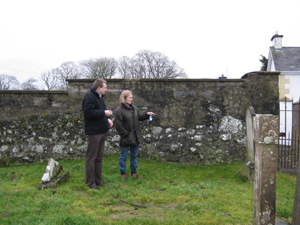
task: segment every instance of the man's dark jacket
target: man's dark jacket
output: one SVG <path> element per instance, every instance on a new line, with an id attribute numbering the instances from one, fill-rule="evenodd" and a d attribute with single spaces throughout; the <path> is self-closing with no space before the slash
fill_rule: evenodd
<path id="1" fill-rule="evenodd" d="M 85 127 L 85 134 L 87 135 L 102 134 L 107 132 L 110 128 L 109 121 L 108 123 L 108 118 L 105 114 L 106 106 L 102 96 L 102 98 L 100 98 L 98 93 L 95 91 L 93 87 L 91 87 L 91 91 L 86 94 L 82 103 L 82 109 L 84 117 Z"/>
<path id="2" fill-rule="evenodd" d="M 114 124 L 118 133 L 121 137 L 120 144 L 121 147 L 124 147 L 135 146 L 143 143 L 143 138 L 141 132 L 139 121 L 141 121 L 145 120 L 150 117 L 146 114 L 142 114 L 144 115 L 139 114 L 138 109 L 136 106 L 132 105 L 133 108 L 131 109 L 127 106 L 125 104 L 121 104 L 120 106 L 115 109 L 114 114 L 115 115 Z"/>

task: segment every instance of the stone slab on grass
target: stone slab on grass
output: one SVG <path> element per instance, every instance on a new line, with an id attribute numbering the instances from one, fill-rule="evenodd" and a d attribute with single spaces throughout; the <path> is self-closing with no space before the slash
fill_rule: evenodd
<path id="1" fill-rule="evenodd" d="M 56 187 L 63 182 L 67 180 L 70 176 L 69 171 L 63 172 L 63 167 L 56 161 L 52 159 L 48 159 L 48 164 L 46 168 L 46 171 L 43 176 L 41 180 L 42 180 L 42 183 L 36 188 L 41 189 L 42 189 L 50 187 Z"/>
<path id="2" fill-rule="evenodd" d="M 69 179 L 70 175 L 69 171 L 66 171 L 65 173 L 55 178 L 54 178 L 49 182 L 44 182 L 37 186 L 39 187 L 36 188 L 41 189 L 42 189 L 50 187 L 56 187 L 63 182 L 67 181 Z"/>

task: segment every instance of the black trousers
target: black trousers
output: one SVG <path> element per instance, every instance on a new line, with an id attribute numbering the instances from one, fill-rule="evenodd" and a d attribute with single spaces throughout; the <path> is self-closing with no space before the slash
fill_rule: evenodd
<path id="1" fill-rule="evenodd" d="M 104 152 L 106 133 L 102 134 L 90 135 L 87 135 L 87 150 L 85 158 L 85 179 L 86 185 L 91 186 L 95 186 L 100 184 L 102 179 L 102 168 Z"/>

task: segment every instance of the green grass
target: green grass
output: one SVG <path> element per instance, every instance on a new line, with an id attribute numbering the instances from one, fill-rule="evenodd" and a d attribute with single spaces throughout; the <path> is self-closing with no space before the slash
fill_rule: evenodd
<path id="1" fill-rule="evenodd" d="M 118 157 L 113 156 L 104 157 L 103 180 L 105 187 L 100 187 L 100 191 L 89 189 L 84 183 L 84 160 L 73 160 L 59 161 L 64 169 L 70 171 L 70 178 L 56 188 L 49 188 L 42 190 L 37 189 L 46 167 L 46 163 L 32 164 L 2 168 L 0 168 L 0 224 L 117 224 L 222 224 L 252 224 L 253 214 L 253 186 L 240 177 L 241 163 L 221 164 L 207 166 L 170 164 L 138 158 L 138 179 L 128 178 L 126 183 L 119 173 Z M 277 192 L 276 217 L 283 221 L 291 222 L 292 215 L 296 181 L 297 176 L 278 173 L 277 178 Z"/>

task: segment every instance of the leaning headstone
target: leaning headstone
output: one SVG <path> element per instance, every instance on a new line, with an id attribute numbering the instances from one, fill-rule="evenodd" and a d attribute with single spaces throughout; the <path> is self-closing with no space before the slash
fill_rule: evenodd
<path id="1" fill-rule="evenodd" d="M 69 171 L 64 172 L 63 169 L 63 167 L 56 161 L 52 159 L 49 159 L 46 168 L 46 170 L 42 178 L 41 177 L 42 183 L 36 188 L 41 189 L 43 189 L 49 187 L 56 187 L 61 183 L 65 181 L 70 177 L 69 172 Z"/>
<path id="2" fill-rule="evenodd" d="M 58 162 L 52 159 L 49 159 L 48 162 L 48 164 L 46 168 L 46 171 L 41 179 L 43 183 L 44 182 L 48 182 L 52 180 L 51 179 L 57 176 L 57 175 L 60 171 L 62 167 Z"/>
<path id="3" fill-rule="evenodd" d="M 252 106 L 247 109 L 246 116 L 247 137 L 247 148 L 246 146 L 247 153 L 245 159 L 246 160 L 242 162 L 242 169 L 241 173 L 244 178 L 250 183 L 254 183 L 254 177 L 255 171 L 254 173 L 255 167 L 255 146 L 254 141 L 253 122 L 253 118 L 255 115 L 255 111 L 253 107 Z"/>

